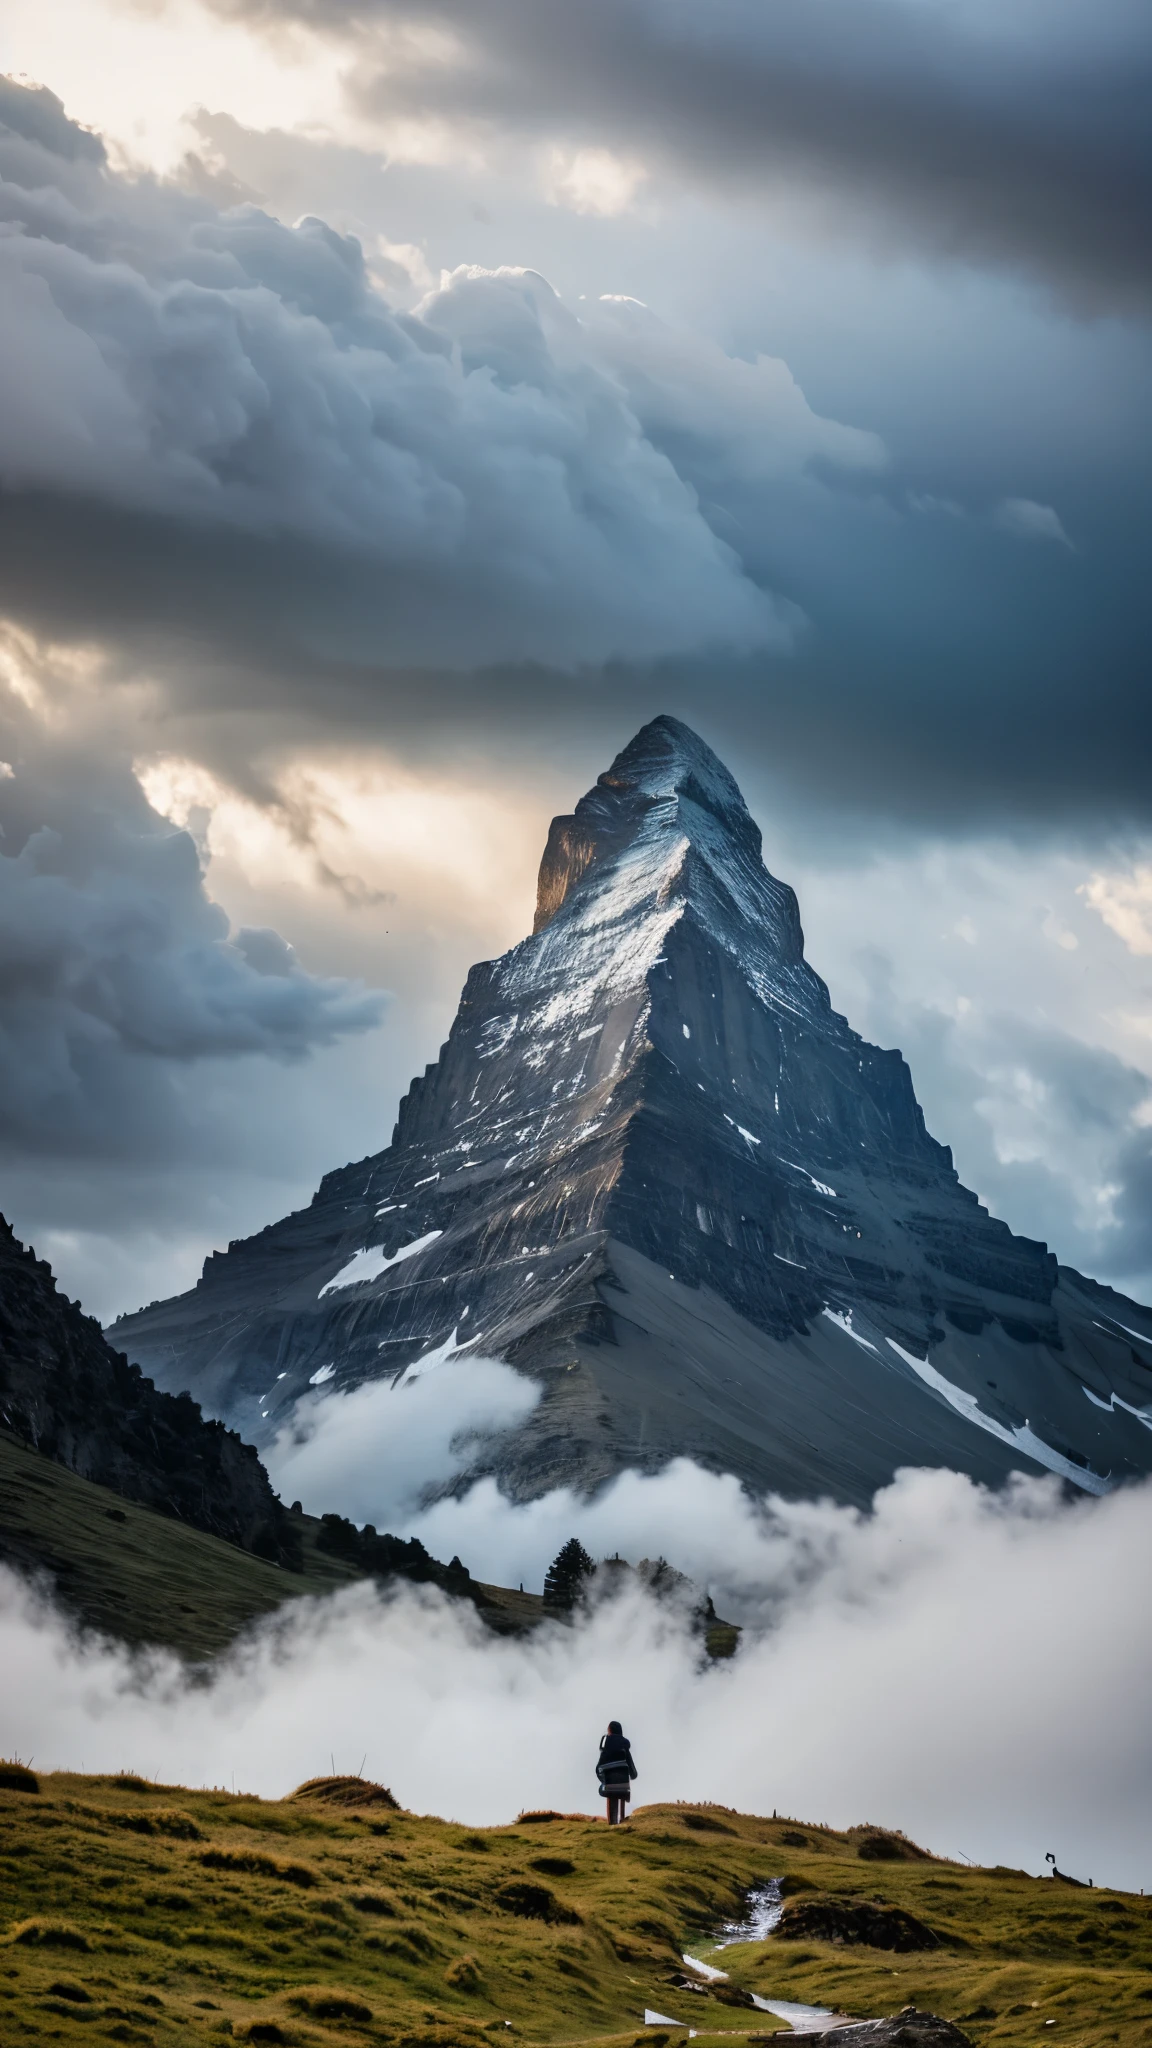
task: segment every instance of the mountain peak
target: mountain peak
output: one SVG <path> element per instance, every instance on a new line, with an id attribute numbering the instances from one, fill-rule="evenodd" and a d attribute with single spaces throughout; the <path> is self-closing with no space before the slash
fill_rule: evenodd
<path id="1" fill-rule="evenodd" d="M 502 957 L 473 967 L 441 1057 L 410 1086 L 388 1149 L 326 1176 L 311 1206 L 210 1261 L 194 1294 L 141 1313 L 119 1329 L 143 1361 L 267 1440 L 320 1385 L 326 1398 L 379 1378 L 400 1389 L 451 1357 L 497 1355 L 538 1382 L 542 1399 L 528 1422 L 480 1456 L 521 1497 L 686 1455 L 756 1486 L 864 1502 L 903 1465 L 944 1464 L 995 1484 L 1015 1469 L 1049 1470 L 1092 1492 L 1152 1467 L 1152 1313 L 1062 1271 L 1044 1245 L 1015 1236 L 960 1185 L 949 1152 L 928 1134 L 905 1061 L 860 1039 L 805 959 L 796 895 L 763 866 L 759 833 L 730 774 L 693 730 L 665 715 L 644 726 L 569 814 L 553 820 L 541 868 L 536 931 Z"/>
<path id="2" fill-rule="evenodd" d="M 728 852 L 759 867 L 762 839 L 735 781 L 713 750 L 687 725 L 664 713 L 641 728 L 577 805 L 574 812 L 554 818 L 539 872 L 534 934 L 550 923 L 589 868 L 606 860 L 614 862 L 642 837 L 667 855 L 673 837 L 701 847 L 713 862 Z"/>
<path id="3" fill-rule="evenodd" d="M 688 725 L 668 714 L 660 714 L 640 729 L 601 776 L 597 785 L 608 789 L 629 788 L 658 799 L 674 795 L 691 794 L 711 808 L 715 806 L 740 816 L 748 816 L 743 797 L 733 777 L 712 749 Z"/>

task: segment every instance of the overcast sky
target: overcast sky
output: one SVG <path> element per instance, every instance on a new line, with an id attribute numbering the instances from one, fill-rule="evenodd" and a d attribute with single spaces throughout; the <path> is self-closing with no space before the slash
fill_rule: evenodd
<path id="1" fill-rule="evenodd" d="M 1152 16 L 1131 0 L 834 0 L 467 0 L 156 0 L 10 0 L 0 130 L 0 1108 L 4 1212 L 101 1317 L 192 1283 L 207 1252 L 306 1201 L 323 1171 L 388 1142 L 398 1096 L 445 1036 L 467 966 L 524 934 L 549 815 L 571 804 L 643 720 L 664 708 L 692 722 L 730 763 L 763 827 L 768 863 L 798 888 L 811 958 L 856 1026 L 907 1053 L 930 1126 L 992 1209 L 1072 1263 L 1152 1298 L 1152 811 L 1148 695 Z"/>

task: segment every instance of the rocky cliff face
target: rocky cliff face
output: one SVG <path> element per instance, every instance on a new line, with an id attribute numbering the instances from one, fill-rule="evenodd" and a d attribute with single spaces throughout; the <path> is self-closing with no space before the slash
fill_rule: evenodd
<path id="1" fill-rule="evenodd" d="M 0 1217 L 0 1427 L 78 1474 L 277 1562 L 297 1563 L 298 1542 L 253 1448 L 217 1421 L 205 1421 L 190 1395 L 161 1392 L 106 1341 L 98 1325 L 57 1290 L 50 1267 L 22 1245 Z"/>
<path id="2" fill-rule="evenodd" d="M 590 1486 L 628 1465 L 653 1468 L 680 1453 L 764 1487 L 863 1501 L 902 1464 L 945 1464 L 994 1482 L 1014 1469 L 1049 1469 L 1094 1492 L 1152 1466 L 1152 1313 L 1059 1266 L 1044 1245 L 1014 1235 L 960 1185 L 948 1150 L 928 1135 L 904 1059 L 865 1043 L 832 1008 L 825 984 L 806 962 L 795 894 L 764 869 L 759 833 L 725 767 L 686 726 L 662 717 L 644 728 L 570 815 L 553 821 L 541 868 L 534 934 L 502 958 L 473 968 L 442 1055 L 408 1091 L 388 1150 L 326 1176 L 311 1206 L 209 1260 L 193 1293 L 120 1321 L 116 1337 L 165 1385 L 191 1385 L 204 1404 L 266 1441 L 309 1386 L 339 1391 L 384 1376 L 398 1388 L 450 1356 L 493 1352 L 537 1378 L 544 1394 L 534 1417 L 484 1461 L 519 1496 L 566 1481 Z"/>

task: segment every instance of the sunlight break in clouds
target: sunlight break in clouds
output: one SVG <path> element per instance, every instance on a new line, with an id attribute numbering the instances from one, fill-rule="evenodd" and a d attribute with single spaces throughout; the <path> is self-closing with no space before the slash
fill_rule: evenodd
<path id="1" fill-rule="evenodd" d="M 259 126 L 293 128 L 310 133 L 348 129 L 341 83 L 344 61 L 331 45 L 298 24 L 266 39 L 240 21 L 228 22 L 188 0 L 163 0 L 160 5 L 124 6 L 113 0 L 57 0 L 48 8 L 33 0 L 9 0 L 5 8 L 6 44 L 19 52 L 20 69 L 84 109 L 84 118 L 104 132 L 119 154 L 163 173 L 173 173 L 196 138 L 188 117 L 202 104 L 215 105 L 222 90 Z"/>
<path id="2" fill-rule="evenodd" d="M 554 204 L 567 207 L 578 213 L 609 217 L 627 211 L 648 174 L 643 165 L 603 149 L 584 149 L 572 153 L 556 147 L 551 153 L 545 184 L 546 197 Z"/>
<path id="3" fill-rule="evenodd" d="M 1133 955 L 1152 955 L 1152 865 L 1138 865 L 1127 874 L 1095 872 L 1079 892 Z"/>
<path id="4" fill-rule="evenodd" d="M 492 903 L 508 904 L 507 943 L 512 943 L 531 922 L 540 825 L 535 802 L 506 787 L 488 790 L 473 777 L 412 771 L 387 755 L 362 748 L 356 756 L 332 749 L 262 765 L 260 802 L 193 760 L 167 755 L 134 763 L 139 780 L 155 810 L 195 835 L 217 872 L 251 889 L 314 894 L 334 887 L 357 909 L 386 908 L 385 925 L 418 918 L 421 930 L 466 911 L 490 913 Z"/>
<path id="5" fill-rule="evenodd" d="M 1069 1507 L 1053 1481 L 1024 1481 L 996 1496 L 949 1472 L 905 1472 L 877 1497 L 871 1516 L 825 1504 L 769 1505 L 758 1537 L 763 1616 L 732 1663 L 702 1669 L 698 1644 L 676 1616 L 635 1590 L 601 1607 L 575 1630 L 551 1624 L 531 1639 L 492 1639 L 468 1609 L 407 1587 L 383 1598 L 365 1583 L 326 1601 L 303 1601 L 238 1645 L 202 1684 L 166 1656 L 149 1663 L 94 1639 L 81 1644 L 8 1573 L 0 1579 L 0 1658 L 24 1680 L 6 1715 L 3 1742 L 45 1767 L 134 1768 L 168 1781 L 225 1782 L 275 1797 L 328 1764 L 365 1767 L 407 1806 L 477 1824 L 511 1820 L 513 1802 L 593 1810 L 593 1740 L 609 1714 L 622 1717 L 635 1741 L 642 1799 L 708 1800 L 844 1825 L 869 1820 L 899 1826 L 942 1853 L 1040 1870 L 1049 1847 L 1072 1873 L 1134 1888 L 1152 1882 L 1147 1804 L 1152 1758 L 1152 1615 L 1137 1594 L 1152 1564 L 1152 1488 L 1142 1485 Z M 747 1548 L 750 1512 L 715 1496 L 708 1540 Z M 692 1549 L 696 1517 L 684 1511 L 684 1546 Z M 504 1759 L 518 1757 L 514 1800 Z"/>

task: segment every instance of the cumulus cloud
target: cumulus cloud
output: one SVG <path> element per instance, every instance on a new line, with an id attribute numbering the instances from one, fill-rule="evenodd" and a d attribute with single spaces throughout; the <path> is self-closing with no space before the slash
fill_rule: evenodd
<path id="1" fill-rule="evenodd" d="M 377 236 L 426 241 L 430 268 L 449 277 L 416 307 L 386 315 L 410 340 L 413 321 L 450 398 L 487 384 L 493 419 L 576 407 L 573 468 L 565 455 L 557 486 L 581 538 L 565 555 L 519 498 L 505 530 L 508 545 L 491 575 L 476 563 L 501 547 L 497 512 L 465 513 L 454 541 L 401 573 L 388 553 L 390 529 L 350 539 L 344 513 L 359 487 L 358 442 L 343 440 L 349 415 L 295 420 L 298 300 L 301 324 L 339 384 L 371 358 L 373 376 L 408 377 L 373 345 L 342 346 L 360 303 L 355 244 L 147 179 L 113 177 L 99 147 L 37 96 L 37 118 L 63 141 L 55 155 L 10 138 L 9 200 L 31 231 L 12 241 L 59 258 L 53 234 L 87 248 L 115 309 L 129 290 L 175 294 L 240 338 L 227 361 L 244 368 L 250 302 L 284 342 L 284 365 L 259 362 L 247 391 L 267 390 L 280 409 L 270 448 L 242 390 L 220 478 L 204 480 L 216 457 L 199 439 L 215 389 L 192 350 L 185 442 L 158 441 L 144 468 L 165 504 L 200 490 L 208 508 L 195 516 L 135 508 L 140 464 L 85 494 L 58 480 L 0 492 L 0 606 L 39 632 L 98 639 L 160 678 L 167 703 L 197 719 L 196 743 L 239 776 L 268 737 L 242 714 L 411 741 L 418 754 L 467 748 L 502 763 L 534 746 L 538 758 L 574 753 L 596 772 L 629 728 L 665 708 L 706 719 L 720 746 L 773 766 L 774 802 L 818 813 L 839 839 L 879 814 L 977 830 L 989 817 L 1113 827 L 1148 814 L 1148 723 L 1132 504 L 1138 344 L 1118 322 L 1075 331 L 1032 312 L 1005 370 L 1002 293 L 965 282 L 964 327 L 980 333 L 979 348 L 943 343 L 934 298 L 930 330 L 907 329 L 903 296 L 878 286 L 887 309 L 881 348 L 859 282 L 843 299 L 833 287 L 818 320 L 838 339 L 808 355 L 805 376 L 832 380 L 816 412 L 779 359 L 782 323 L 791 349 L 814 311 L 794 270 L 779 276 L 773 240 L 743 240 L 737 210 L 659 217 L 616 246 L 616 223 L 588 229 L 536 200 L 525 212 L 512 175 L 463 188 L 455 171 L 398 167 L 285 135 L 260 137 L 216 117 L 209 125 L 252 188 L 365 222 L 366 276 Z M 1025 488 L 1046 501 L 1053 450 L 1059 455 L 1058 506 L 1080 551 L 1006 545 L 979 510 Z M 122 362 L 147 426 L 183 419 L 182 357 L 153 357 L 152 311 Z M 602 446 L 584 435 L 583 393 L 609 393 L 597 422 L 624 424 L 616 451 L 627 481 L 609 504 L 626 524 L 602 586 Z M 568 296 L 561 300 L 530 273 L 460 262 L 476 250 L 556 257 Z M 644 662 L 583 670 L 571 689 L 571 663 L 594 647 L 679 650 L 654 671 Z M 624 298 L 594 295 L 643 278 L 653 297 L 685 309 L 675 325 Z M 908 517 L 909 490 L 965 506 L 970 521 Z M 1112 486 L 1079 483 L 1083 394 L 1091 389 L 1093 475 Z M 195 456 L 196 483 L 157 473 L 172 453 Z M 629 521 L 653 484 L 647 554 Z M 754 281 L 737 299 L 715 281 L 743 263 Z M 36 473 L 48 477 L 59 418 L 49 421 Z M 843 421 L 883 427 L 895 453 Z M 1089 675 L 1100 715 L 1076 714 Z M 478 227 L 469 201 L 475 190 L 495 218 Z M 567 237 L 614 238 L 578 253 Z"/>
<path id="2" fill-rule="evenodd" d="M 264 1462 L 284 1499 L 300 1498 L 307 1512 L 320 1514 L 339 1501 L 342 1512 L 359 1523 L 392 1528 L 418 1510 L 423 1493 L 448 1485 L 465 1470 L 485 1437 L 522 1423 L 539 1401 L 540 1387 L 499 1360 L 470 1355 L 466 1360 L 447 1358 L 434 1369 L 403 1386 L 371 1381 L 347 1394 L 319 1395 L 297 1404 L 290 1423 L 264 1452 Z"/>
<path id="3" fill-rule="evenodd" d="M 1145 1792 L 1152 1760 L 1146 1703 L 1152 1679 L 1152 1627 L 1135 1593 L 1152 1554 L 1152 1490 L 1145 1486 L 1069 1506 L 1055 1482 L 1025 1481 L 996 1496 L 951 1473 L 903 1473 L 865 1515 L 825 1505 L 747 1504 L 720 1481 L 683 1487 L 675 1562 L 692 1567 L 722 1551 L 745 1582 L 745 1641 L 734 1663 L 705 1670 L 680 1617 L 633 1589 L 572 1630 L 551 1625 L 529 1640 L 492 1640 L 470 1612 L 413 1589 L 382 1597 L 367 1586 L 292 1607 L 221 1660 L 210 1683 L 190 1682 L 172 1661 L 138 1662 L 106 1643 L 79 1641 L 7 1572 L 0 1577 L 0 1654 L 22 1682 L 8 1704 L 5 1741 L 44 1767 L 135 1768 L 171 1782 L 228 1782 L 274 1797 L 335 1760 L 386 1781 L 405 1805 L 478 1824 L 508 1821 L 519 1804 L 595 1810 L 594 1741 L 609 1714 L 623 1718 L 636 1747 L 640 1799 L 711 1799 L 761 1813 L 774 1808 L 841 1825 L 867 1820 L 896 1824 L 943 1853 L 1041 1870 L 1050 1847 L 1072 1872 L 1117 1885 L 1147 1886 Z M 501 1759 L 518 1756 L 514 1794 Z"/>
<path id="4" fill-rule="evenodd" d="M 356 42 L 358 59 L 350 87 L 358 113 L 378 119 L 387 133 L 421 124 L 505 140 L 516 131 L 578 154 L 604 151 L 697 179 L 764 187 L 794 201 L 797 185 L 846 227 L 877 220 L 897 236 L 949 259 L 1009 265 L 1053 281 L 1083 300 L 1148 306 L 1146 251 L 1152 207 L 1152 163 L 1145 115 L 1152 58 L 1147 12 L 1125 0 L 1074 0 L 1056 15 L 1036 3 L 1006 16 L 970 0 L 963 7 L 925 7 L 908 0 L 787 0 L 768 9 L 727 0 L 700 11 L 669 0 L 591 0 L 576 13 L 559 0 L 439 0 L 430 8 L 396 0 L 216 0 L 219 12 L 274 26 L 290 18 Z"/>
<path id="5" fill-rule="evenodd" d="M 752 396 L 759 457 L 776 436 L 785 467 L 876 460 L 876 441 L 814 416 L 781 365 L 726 363 L 719 351 L 638 323 L 583 322 L 534 272 L 461 270 L 410 313 L 395 310 L 375 287 L 360 243 L 307 216 L 290 229 L 248 204 L 227 208 L 144 176 L 132 180 L 108 167 L 97 139 L 71 124 L 52 95 L 7 84 L 0 99 L 1 337 L 8 398 L 0 428 L 0 479 L 7 490 L 158 519 L 189 548 L 185 580 L 210 573 L 205 549 L 223 547 L 235 580 L 246 555 L 266 574 L 270 552 L 304 550 L 310 562 L 311 639 L 346 649 L 353 628 L 387 660 L 588 662 L 718 647 L 745 651 L 786 642 L 789 619 L 706 522 L 691 481 L 649 429 L 670 416 L 689 437 L 731 446 L 733 409 L 745 389 Z"/>
<path id="6" fill-rule="evenodd" d="M 0 1121 L 9 1153 L 120 1159 L 163 1156 L 191 1109 L 181 1077 L 197 1064 L 255 1056 L 290 1062 L 379 1022 L 384 998 L 354 982 L 306 973 L 281 935 L 267 928 L 230 929 L 228 917 L 207 893 L 194 840 L 152 811 L 127 760 L 85 738 L 70 740 L 9 696 L 0 719 L 0 741 L 8 755 L 0 787 Z"/>

